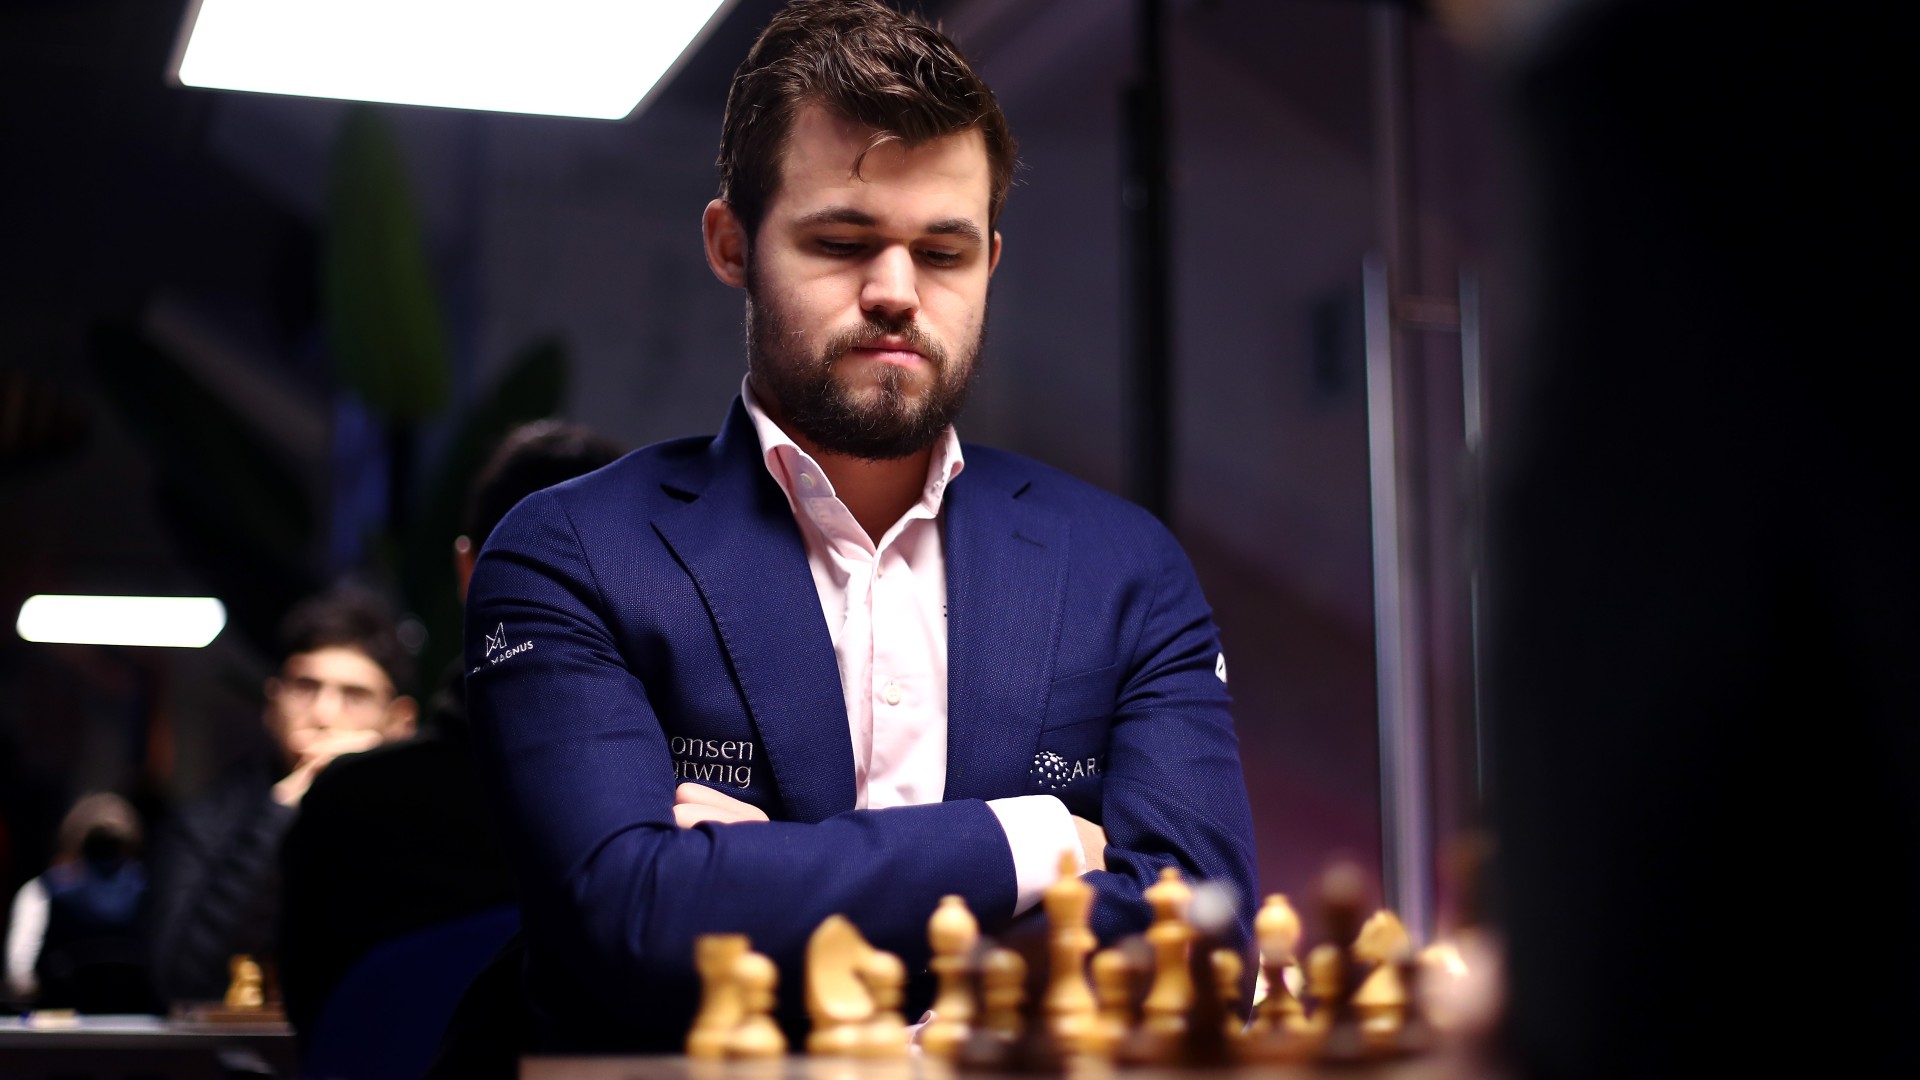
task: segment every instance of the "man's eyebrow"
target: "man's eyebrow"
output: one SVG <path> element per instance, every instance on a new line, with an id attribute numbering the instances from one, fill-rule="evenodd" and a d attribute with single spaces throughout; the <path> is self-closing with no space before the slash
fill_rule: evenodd
<path id="1" fill-rule="evenodd" d="M 805 228 L 834 224 L 870 228 L 879 223 L 873 216 L 856 208 L 843 206 L 830 206 L 801 216 L 794 223 L 797 227 Z M 957 235 L 977 244 L 984 243 L 984 233 L 976 223 L 966 218 L 949 218 L 930 223 L 923 231 L 929 235 Z"/>
<path id="2" fill-rule="evenodd" d="M 830 206 L 805 215 L 795 221 L 795 226 L 804 227 L 832 224 L 840 224 L 867 227 L 873 227 L 878 222 L 871 215 L 851 207 L 839 206 Z"/>
<path id="3" fill-rule="evenodd" d="M 976 223 L 966 218 L 952 218 L 932 223 L 926 229 L 927 233 L 937 235 L 959 235 L 977 245 L 984 242 L 984 233 Z"/>

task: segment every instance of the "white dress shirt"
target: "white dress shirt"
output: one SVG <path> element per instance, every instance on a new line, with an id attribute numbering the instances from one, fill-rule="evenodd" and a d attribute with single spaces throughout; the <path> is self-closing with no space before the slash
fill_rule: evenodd
<path id="1" fill-rule="evenodd" d="M 787 496 L 797 521 L 838 663 L 853 751 L 857 808 L 874 809 L 939 802 L 943 797 L 947 758 L 947 701 L 946 575 L 939 517 L 946 489 L 965 467 L 958 437 L 950 426 L 935 446 L 921 498 L 874 543 L 836 493 L 824 470 L 765 413 L 744 380 L 741 395 L 757 432 L 768 471 Z M 1073 851 L 1080 871 L 1086 869 L 1077 831 L 1064 804 L 1050 794 L 988 800 L 1007 837 L 1016 873 L 1016 914 L 1033 906 L 1058 875 L 1061 851 Z"/>

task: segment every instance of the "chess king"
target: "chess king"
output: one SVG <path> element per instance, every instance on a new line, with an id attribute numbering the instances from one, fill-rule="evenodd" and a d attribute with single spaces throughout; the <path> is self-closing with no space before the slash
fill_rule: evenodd
<path id="1" fill-rule="evenodd" d="M 1016 931 L 1067 862 L 1094 891 L 1090 927 L 1102 942 L 1146 929 L 1152 913 L 1141 894 L 1165 868 L 1230 885 L 1243 901 L 1230 941 L 1243 948 L 1250 935 L 1254 848 L 1218 635 L 1190 564 L 1169 532 L 1138 507 L 1026 458 L 958 440 L 953 424 L 981 367 L 989 281 L 1004 251 L 997 225 L 1014 169 L 1015 143 L 991 92 L 942 34 L 873 0 L 824 0 L 787 6 L 762 33 L 733 79 L 722 130 L 720 194 L 703 212 L 704 252 L 712 273 L 745 293 L 748 372 L 717 436 L 664 442 L 523 501 L 494 532 L 476 566 L 468 609 L 468 689 L 475 740 L 523 887 L 525 963 L 519 967 L 532 1049 L 677 1050 L 699 1001 L 694 941 L 702 933 L 742 933 L 778 967 L 781 1021 L 798 1037 L 804 946 L 813 929 L 836 912 L 907 964 L 909 1017 L 929 1000 L 927 920 L 944 894 L 962 895 L 988 935 Z"/>

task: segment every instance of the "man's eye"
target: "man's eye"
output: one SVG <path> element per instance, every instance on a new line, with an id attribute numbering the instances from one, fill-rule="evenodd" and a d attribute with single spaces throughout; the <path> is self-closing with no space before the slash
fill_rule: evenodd
<path id="1" fill-rule="evenodd" d="M 962 261 L 964 256 L 961 252 L 940 250 L 924 250 L 920 253 L 922 259 L 932 265 L 939 267 L 945 267 L 958 266 Z"/>
<path id="2" fill-rule="evenodd" d="M 823 239 L 816 242 L 821 252 L 830 256 L 849 256 L 857 253 L 863 248 L 859 242 Z"/>

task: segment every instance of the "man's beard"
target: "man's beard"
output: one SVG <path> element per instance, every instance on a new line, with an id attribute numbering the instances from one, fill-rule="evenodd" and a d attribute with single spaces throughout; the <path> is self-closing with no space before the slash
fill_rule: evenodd
<path id="1" fill-rule="evenodd" d="M 867 311 L 865 324 L 834 334 L 813 354 L 804 353 L 800 334 L 765 290 L 750 280 L 747 320 L 750 375 L 757 393 L 768 398 L 783 422 L 823 451 L 873 461 L 897 460 L 920 452 L 933 444 L 960 414 L 977 374 L 985 336 L 984 310 L 979 332 L 958 357 L 950 354 L 908 318 L 895 320 Z M 876 365 L 874 393 L 864 398 L 836 377 L 835 365 L 851 349 L 870 345 L 886 336 L 897 337 L 926 359 L 929 383 L 922 398 L 914 403 L 905 392 L 913 372 L 888 364 Z"/>

